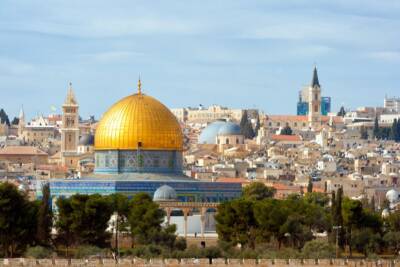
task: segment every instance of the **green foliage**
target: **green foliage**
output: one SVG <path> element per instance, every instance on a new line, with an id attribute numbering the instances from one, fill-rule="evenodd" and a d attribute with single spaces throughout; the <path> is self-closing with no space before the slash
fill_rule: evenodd
<path id="1" fill-rule="evenodd" d="M 247 110 L 243 110 L 245 111 L 243 112 L 240 124 L 241 133 L 245 136 L 246 139 L 252 139 L 256 136 L 255 135 L 250 119 L 249 121 Z"/>
<path id="2" fill-rule="evenodd" d="M 361 139 L 366 140 L 368 139 L 368 133 L 367 129 L 363 126 L 361 126 L 360 131 Z"/>
<path id="3" fill-rule="evenodd" d="M 388 231 L 383 237 L 383 241 L 384 241 L 386 246 L 389 250 L 392 253 L 397 255 L 399 253 L 400 249 L 400 232 L 394 231 Z"/>
<path id="4" fill-rule="evenodd" d="M 258 132 L 261 127 L 260 120 L 259 116 L 257 116 L 257 119 L 256 124 L 254 130 L 255 136 L 258 136 Z"/>
<path id="5" fill-rule="evenodd" d="M 343 117 L 347 114 L 346 113 L 345 109 L 342 105 L 338 113 L 337 112 L 337 116 Z"/>
<path id="6" fill-rule="evenodd" d="M 282 135 L 292 135 L 293 133 L 293 132 L 289 125 L 286 125 L 288 126 L 284 126 L 286 127 L 282 129 L 280 133 Z"/>
<path id="7" fill-rule="evenodd" d="M 253 182 L 243 188 L 242 196 L 247 199 L 250 200 L 262 200 L 267 198 L 271 198 L 275 195 L 276 191 L 276 189 L 272 187 L 266 187 L 264 183 L 260 182 Z"/>
<path id="8" fill-rule="evenodd" d="M 371 228 L 362 228 L 356 230 L 352 232 L 351 243 L 351 247 L 362 253 L 366 256 L 368 256 L 368 254 L 372 252 L 379 251 L 381 243 L 381 239 L 379 234 L 374 232 Z"/>
<path id="9" fill-rule="evenodd" d="M 4 123 L 8 125 L 9 127 L 10 125 L 10 121 L 8 116 L 4 110 L 2 109 L 0 109 L 0 120 L 1 124 L 5 124 Z"/>
<path id="10" fill-rule="evenodd" d="M 19 123 L 19 118 L 15 117 L 14 117 L 11 123 L 13 125 L 18 125 Z"/>
<path id="11" fill-rule="evenodd" d="M 50 197 L 50 191 L 49 184 L 45 184 L 42 189 L 42 197 L 39 208 L 37 216 L 37 228 L 36 237 L 37 243 L 43 246 L 50 246 L 51 240 L 51 232 L 53 224 L 53 216 L 52 211 L 50 205 L 51 200 Z"/>
<path id="12" fill-rule="evenodd" d="M 307 193 L 312 193 L 313 191 L 313 183 L 311 178 L 310 177 L 307 187 Z"/>
<path id="13" fill-rule="evenodd" d="M 60 243 L 64 244 L 68 247 L 72 244 L 92 245 L 100 247 L 107 247 L 109 244 L 110 234 L 106 230 L 108 226 L 108 222 L 112 213 L 112 206 L 106 197 L 96 194 L 92 195 L 74 195 L 67 199 L 58 199 L 57 204 L 59 213 L 56 225 L 58 233 L 58 239 Z"/>
<path id="14" fill-rule="evenodd" d="M 46 247 L 38 246 L 34 246 L 36 247 L 30 247 L 26 250 L 25 255 L 25 257 L 39 259 L 49 258 L 52 256 L 53 252 L 52 250 Z"/>
<path id="15" fill-rule="evenodd" d="M 302 250 L 302 254 L 303 258 L 314 259 L 327 259 L 334 258 L 335 256 L 335 247 L 331 244 L 328 242 L 324 240 L 312 240 L 307 242 L 306 242 Z"/>
<path id="16" fill-rule="evenodd" d="M 220 239 L 233 245 L 240 244 L 243 246 L 248 246 L 254 249 L 256 238 L 259 236 L 258 231 L 256 219 L 255 220 L 253 209 L 253 202 L 249 200 L 245 199 L 236 199 L 231 201 L 223 203 L 218 207 L 218 212 L 215 218 L 217 222 L 216 229 Z"/>
<path id="17" fill-rule="evenodd" d="M 164 219 L 164 212 L 160 209 L 156 203 L 154 203 L 149 195 L 145 193 L 139 193 L 134 196 L 131 201 L 130 206 L 130 211 L 128 219 L 130 225 L 132 237 L 134 240 L 135 244 L 147 244 L 152 242 L 155 234 L 162 230 L 161 224 Z"/>
<path id="18" fill-rule="evenodd" d="M 329 203 L 330 200 L 328 195 L 324 193 L 316 192 L 309 192 L 305 194 L 304 199 L 304 200 L 310 204 L 313 204 L 318 205 L 322 207 L 327 207 Z"/>
<path id="19" fill-rule="evenodd" d="M 9 183 L 2 183 L 0 186 L 0 247 L 2 250 L 4 256 L 8 257 L 12 257 L 18 254 L 22 254 L 28 245 L 34 244 L 37 224 L 37 216 L 38 208 L 35 202 L 30 202 L 27 198 L 27 196 L 20 192 L 18 190 L 15 186 Z"/>

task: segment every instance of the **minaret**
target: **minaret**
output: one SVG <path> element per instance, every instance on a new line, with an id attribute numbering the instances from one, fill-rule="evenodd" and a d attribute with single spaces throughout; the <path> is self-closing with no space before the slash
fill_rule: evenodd
<path id="1" fill-rule="evenodd" d="M 61 155 L 62 165 L 71 168 L 75 168 L 77 164 L 76 159 L 77 149 L 79 138 L 79 112 L 78 114 L 79 107 L 74 94 L 71 83 L 69 83 L 69 87 L 65 101 L 62 107 L 63 112 L 62 116 L 61 139 Z"/>
<path id="2" fill-rule="evenodd" d="M 23 106 L 22 106 L 19 113 L 19 117 L 17 118 L 19 118 L 18 129 L 18 136 L 21 138 L 23 136 L 23 132 L 25 127 L 25 116 L 23 108 Z"/>
<path id="3" fill-rule="evenodd" d="M 319 82 L 317 70 L 316 66 L 314 66 L 313 75 L 311 83 L 308 89 L 308 100 L 309 105 L 308 116 L 309 126 L 313 128 L 314 128 L 321 125 L 321 90 Z"/>

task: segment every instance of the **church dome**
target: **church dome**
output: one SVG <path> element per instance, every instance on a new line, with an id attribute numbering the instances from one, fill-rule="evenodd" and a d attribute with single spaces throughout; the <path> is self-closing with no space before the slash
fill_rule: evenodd
<path id="1" fill-rule="evenodd" d="M 135 150 L 139 148 L 143 150 L 160 150 L 181 151 L 183 148 L 183 136 L 180 125 L 175 117 L 166 106 L 154 98 L 141 93 L 139 87 L 139 93 L 128 96 L 115 103 L 103 116 L 98 125 L 96 130 L 95 141 L 95 150 Z"/>
<path id="2" fill-rule="evenodd" d="M 240 126 L 235 123 L 227 121 L 222 120 L 218 120 L 216 121 L 211 123 L 204 128 L 199 136 L 198 143 L 201 144 L 216 144 L 216 137 L 219 135 L 227 136 L 228 135 L 240 135 L 241 131 Z"/>
<path id="3" fill-rule="evenodd" d="M 240 126 L 235 123 L 231 122 L 225 122 L 224 125 L 221 126 L 218 131 L 218 135 L 224 135 L 222 136 L 233 135 L 240 135 L 241 133 L 241 131 Z"/>
<path id="4" fill-rule="evenodd" d="M 79 141 L 78 145 L 83 146 L 93 146 L 94 144 L 94 135 L 90 134 L 85 134 L 84 135 L 83 134 L 79 140 Z"/>
<path id="5" fill-rule="evenodd" d="M 177 200 L 177 195 L 175 190 L 171 187 L 167 185 L 164 185 L 160 187 L 155 191 L 153 198 L 154 201 L 173 201 Z"/>

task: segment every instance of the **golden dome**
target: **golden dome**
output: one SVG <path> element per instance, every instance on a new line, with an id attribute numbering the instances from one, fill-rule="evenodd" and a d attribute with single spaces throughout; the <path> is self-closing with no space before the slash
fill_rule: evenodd
<path id="1" fill-rule="evenodd" d="M 179 124 L 176 118 L 167 107 L 154 98 L 141 93 L 139 83 L 139 90 L 138 94 L 128 96 L 122 99 L 115 104 L 104 114 L 97 127 L 95 138 L 95 150 L 137 150 L 139 145 L 141 150 L 176 150 L 181 151 L 183 148 L 183 135 Z"/>

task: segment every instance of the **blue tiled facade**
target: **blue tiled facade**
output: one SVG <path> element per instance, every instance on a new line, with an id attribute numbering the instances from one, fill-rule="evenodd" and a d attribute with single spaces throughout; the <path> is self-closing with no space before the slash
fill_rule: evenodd
<path id="1" fill-rule="evenodd" d="M 182 171 L 182 153 L 178 151 L 163 151 L 117 150 L 108 150 L 106 151 L 96 151 L 95 156 L 95 173 L 124 173 L 141 172 L 164 173 L 177 173 Z"/>
<path id="2" fill-rule="evenodd" d="M 116 193 L 124 194 L 128 196 L 132 196 L 137 193 L 144 192 L 152 196 L 157 189 L 163 185 L 168 185 L 175 189 L 178 199 L 183 202 L 221 202 L 232 199 L 237 198 L 241 196 L 241 183 L 199 182 L 195 180 L 181 181 L 152 181 L 108 180 L 82 179 L 78 180 L 54 179 L 50 181 L 50 189 L 52 198 L 64 197 L 68 197 L 75 194 L 99 194 L 106 195 Z M 40 194 L 39 183 L 37 193 Z"/>

